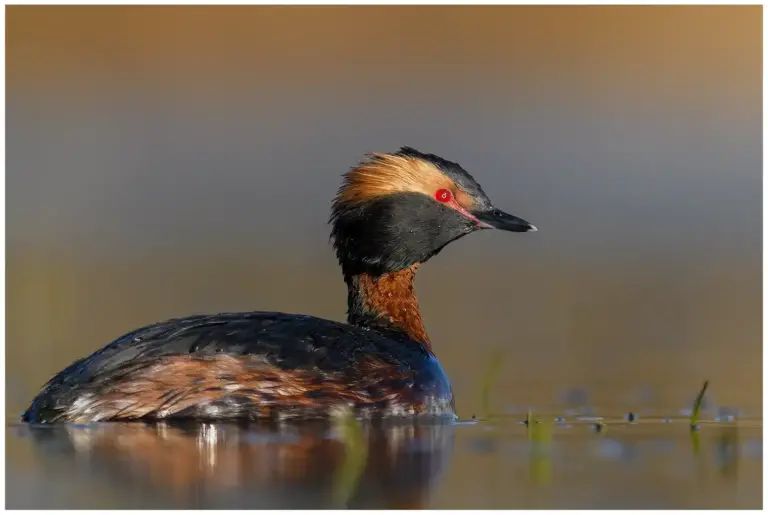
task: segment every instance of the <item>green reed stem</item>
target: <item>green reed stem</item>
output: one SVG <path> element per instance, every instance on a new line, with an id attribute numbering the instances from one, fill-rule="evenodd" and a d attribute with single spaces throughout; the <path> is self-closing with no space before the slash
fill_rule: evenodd
<path id="1" fill-rule="evenodd" d="M 695 400 L 690 420 L 690 425 L 692 430 L 698 429 L 697 423 L 698 421 L 699 415 L 705 394 L 708 387 L 709 380 L 705 380 L 701 389 L 698 395 Z"/>

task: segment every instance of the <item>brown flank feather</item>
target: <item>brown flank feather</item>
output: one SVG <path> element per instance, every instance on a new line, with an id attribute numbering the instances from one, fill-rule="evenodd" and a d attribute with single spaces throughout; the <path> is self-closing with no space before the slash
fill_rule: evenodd
<path id="1" fill-rule="evenodd" d="M 329 374 L 299 369 L 283 369 L 266 364 L 260 357 L 219 355 L 210 357 L 172 355 L 142 363 L 131 362 L 129 371 L 121 375 L 112 371 L 103 379 L 98 377 L 62 415 L 69 422 L 111 420 L 161 419 L 188 415 L 198 419 L 221 419 L 231 412 L 233 418 L 241 418 L 245 412 L 248 418 L 267 418 L 276 415 L 275 408 L 290 416 L 292 406 L 300 409 L 302 417 L 313 411 L 319 416 L 324 416 L 332 406 L 367 407 L 383 407 L 392 403 L 414 403 L 406 384 L 410 374 L 388 363 L 370 357 L 360 361 L 353 371 Z"/>

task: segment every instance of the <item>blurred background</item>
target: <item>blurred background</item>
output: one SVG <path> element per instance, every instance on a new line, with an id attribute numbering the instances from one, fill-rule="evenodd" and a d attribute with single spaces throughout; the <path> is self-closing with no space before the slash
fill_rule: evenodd
<path id="1" fill-rule="evenodd" d="M 275 310 L 344 320 L 347 294 L 328 241 L 328 210 L 342 173 L 369 151 L 392 151 L 405 144 L 458 162 L 471 172 L 498 206 L 538 226 L 538 234 L 480 233 L 460 240 L 421 269 L 416 287 L 435 350 L 454 383 L 459 414 L 466 418 L 479 409 L 478 382 L 496 352 L 503 360 L 493 397 L 494 410 L 558 409 L 575 402 L 621 413 L 641 403 L 655 413 L 671 415 L 688 406 L 704 378 L 710 379 L 713 399 L 752 417 L 762 417 L 761 326 L 762 14 L 760 6 L 744 7 L 415 7 L 90 7 L 13 6 L 6 9 L 7 259 L 6 418 L 12 424 L 51 374 L 133 328 L 168 318 L 201 312 Z"/>

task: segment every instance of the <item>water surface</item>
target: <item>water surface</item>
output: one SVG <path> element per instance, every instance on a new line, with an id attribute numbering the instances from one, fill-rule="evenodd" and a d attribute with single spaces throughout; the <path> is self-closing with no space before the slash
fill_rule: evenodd
<path id="1" fill-rule="evenodd" d="M 11 466 L 7 473 L 7 507 L 12 508 L 190 508 L 670 508 L 760 508 L 762 497 L 762 434 L 759 422 L 702 423 L 700 431 L 691 433 L 685 419 L 639 421 L 633 424 L 620 419 L 603 420 L 600 432 L 589 417 L 542 418 L 531 430 L 514 417 L 494 417 L 485 421 L 359 423 L 347 420 L 332 424 L 274 425 L 193 424 L 189 425 L 101 424 L 49 426 L 15 426 L 8 429 L 7 446 Z"/>

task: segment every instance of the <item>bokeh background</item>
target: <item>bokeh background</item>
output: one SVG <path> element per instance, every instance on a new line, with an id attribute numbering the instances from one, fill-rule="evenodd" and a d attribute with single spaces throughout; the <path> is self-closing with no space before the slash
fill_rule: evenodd
<path id="1" fill-rule="evenodd" d="M 15 6 L 7 8 L 7 278 L 6 415 L 12 423 L 45 381 L 64 366 L 137 326 L 192 313 L 238 310 L 276 310 L 344 320 L 346 294 L 328 239 L 327 216 L 341 174 L 367 151 L 391 151 L 405 144 L 458 161 L 476 177 L 497 205 L 538 225 L 538 234 L 481 233 L 458 241 L 421 269 L 416 288 L 436 352 L 454 382 L 461 416 L 478 410 L 478 381 L 495 351 L 503 354 L 502 372 L 494 389 L 494 408 L 559 407 L 576 400 L 603 409 L 629 409 L 637 402 L 651 403 L 659 413 L 678 414 L 708 377 L 715 400 L 761 418 L 761 219 L 762 71 L 760 7 L 502 7 L 81 7 Z"/>

